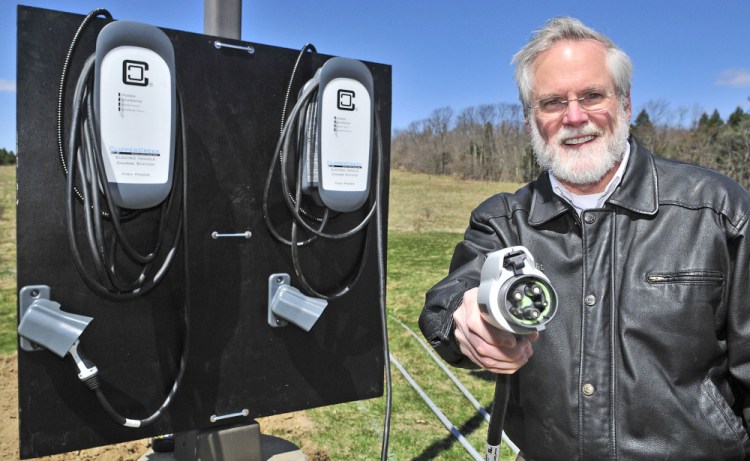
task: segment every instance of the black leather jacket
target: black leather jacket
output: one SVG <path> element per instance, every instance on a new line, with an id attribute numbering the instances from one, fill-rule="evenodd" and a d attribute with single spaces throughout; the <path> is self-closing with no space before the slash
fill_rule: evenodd
<path id="1" fill-rule="evenodd" d="M 512 389 L 505 425 L 506 432 L 529 459 L 540 460 L 689 460 L 750 459 L 747 423 L 750 413 L 750 256 L 748 224 L 750 193 L 729 179 L 704 168 L 657 158 L 631 137 L 631 155 L 621 183 L 602 209 L 584 211 L 582 220 L 565 201 L 552 192 L 547 173 L 513 194 L 497 194 L 474 209 L 465 238 L 455 249 L 448 276 L 429 291 L 420 320 L 421 331 L 448 363 L 470 368 L 473 364 L 460 353 L 453 336 L 452 315 L 466 290 L 477 285 L 486 253 L 508 246 L 523 245 L 529 249 L 540 269 L 549 277 L 559 296 L 559 310 L 533 347 L 535 352 L 528 363 L 512 376 Z"/>

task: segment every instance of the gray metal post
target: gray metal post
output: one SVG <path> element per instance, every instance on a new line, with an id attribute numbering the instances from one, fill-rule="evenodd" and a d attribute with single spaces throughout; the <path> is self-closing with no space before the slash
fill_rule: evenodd
<path id="1" fill-rule="evenodd" d="M 241 37 L 241 20 L 242 0 L 204 0 L 204 34 L 239 40 Z"/>

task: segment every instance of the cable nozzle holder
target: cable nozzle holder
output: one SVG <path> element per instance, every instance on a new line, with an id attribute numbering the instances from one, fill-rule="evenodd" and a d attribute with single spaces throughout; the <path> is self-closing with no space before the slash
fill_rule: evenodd
<path id="1" fill-rule="evenodd" d="M 20 337 L 20 345 L 23 350 L 30 351 L 40 350 L 39 346 L 51 351 L 61 358 L 66 356 L 93 318 L 85 316 L 62 311 L 60 304 L 50 299 L 50 287 L 43 285 L 23 287 L 19 292 L 20 318 L 18 333 Z"/>
<path id="2" fill-rule="evenodd" d="M 290 277 L 287 273 L 271 274 L 268 280 L 268 324 L 273 328 L 286 326 L 290 322 L 309 332 L 322 314 L 327 305 L 326 300 L 305 295 L 290 285 Z"/>

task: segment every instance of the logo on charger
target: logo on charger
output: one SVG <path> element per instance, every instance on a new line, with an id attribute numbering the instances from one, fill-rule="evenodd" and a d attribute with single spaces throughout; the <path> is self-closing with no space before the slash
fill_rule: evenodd
<path id="1" fill-rule="evenodd" d="M 355 106 L 354 102 L 355 92 L 350 90 L 339 89 L 337 94 L 338 96 L 337 106 L 339 110 L 353 111 L 355 110 Z"/>
<path id="2" fill-rule="evenodd" d="M 144 86 L 148 86 L 150 80 L 144 75 L 148 69 L 148 63 L 139 61 L 125 60 L 123 62 L 123 83 L 127 85 Z"/>

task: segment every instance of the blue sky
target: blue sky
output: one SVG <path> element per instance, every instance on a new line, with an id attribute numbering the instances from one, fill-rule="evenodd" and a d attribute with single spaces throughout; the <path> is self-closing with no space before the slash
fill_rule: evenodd
<path id="1" fill-rule="evenodd" d="M 434 109 L 450 105 L 456 113 L 469 106 L 487 103 L 517 103 L 517 93 L 512 77 L 511 57 L 548 18 L 563 15 L 574 16 L 609 36 L 630 55 L 634 63 L 632 99 L 635 112 L 655 101 L 668 104 L 668 109 L 676 114 L 681 107 L 688 122 L 696 112 L 718 110 L 724 119 L 739 106 L 750 112 L 750 40 L 748 36 L 750 1 L 634 0 L 627 2 L 458 0 L 243 0 L 241 40 L 296 49 L 311 41 L 323 53 L 393 65 L 393 129 L 406 128 L 410 122 L 427 118 Z M 162 27 L 198 33 L 203 33 L 203 0 L 79 0 L 75 1 L 49 0 L 0 1 L 0 143 L 0 147 L 15 151 L 16 9 L 19 4 L 84 14 L 97 7 L 107 8 L 115 19 L 145 22 Z"/>

